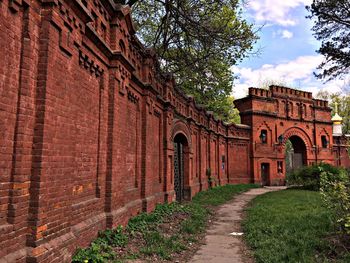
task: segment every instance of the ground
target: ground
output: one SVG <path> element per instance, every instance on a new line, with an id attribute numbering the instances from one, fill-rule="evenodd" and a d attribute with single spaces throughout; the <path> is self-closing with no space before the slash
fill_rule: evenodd
<path id="1" fill-rule="evenodd" d="M 215 222 L 209 228 L 206 233 L 205 240 L 205 244 L 201 246 L 193 258 L 187 262 L 201 262 L 214 263 L 218 262 L 223 263 L 254 262 L 240 234 L 242 232 L 241 223 L 243 216 L 244 209 L 251 200 L 257 196 L 271 191 L 280 190 L 279 186 L 274 188 L 263 188 L 253 189 L 245 193 L 241 194 L 229 202 L 223 205 L 216 211 Z"/>

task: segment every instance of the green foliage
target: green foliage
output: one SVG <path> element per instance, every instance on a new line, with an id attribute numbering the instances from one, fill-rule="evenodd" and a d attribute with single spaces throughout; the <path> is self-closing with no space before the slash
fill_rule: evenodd
<path id="1" fill-rule="evenodd" d="M 341 94 L 332 94 L 331 96 L 331 100 L 330 107 L 332 107 L 334 114 L 334 107 L 336 101 L 338 104 L 338 113 L 343 119 L 343 125 L 342 129 L 344 134 L 346 134 L 350 133 L 350 94 L 348 93 L 345 93 Z"/>
<path id="2" fill-rule="evenodd" d="M 184 211 L 184 207 L 180 204 L 175 202 L 174 203 L 168 204 L 159 204 L 157 205 L 155 210 L 151 213 L 142 213 L 130 219 L 126 228 L 129 233 L 133 234 L 136 232 L 140 232 L 142 233 L 149 230 L 149 229 L 153 229 L 157 224 L 162 223 L 164 218 L 176 212 L 183 211 Z"/>
<path id="3" fill-rule="evenodd" d="M 119 226 L 115 229 L 109 229 L 100 232 L 98 238 L 94 240 L 88 248 L 82 249 L 78 249 L 76 253 L 73 257 L 72 262 L 76 263 L 81 262 L 92 262 L 94 263 L 105 262 L 109 260 L 115 259 L 116 256 L 112 248 L 113 247 L 123 247 L 128 243 L 128 238 L 125 234 L 122 226 Z"/>
<path id="4" fill-rule="evenodd" d="M 178 235 L 167 237 L 156 231 L 151 231 L 144 234 L 144 238 L 146 242 L 146 246 L 142 248 L 141 248 L 140 252 L 146 255 L 150 256 L 155 254 L 166 260 L 171 259 L 171 254 L 175 252 L 176 253 L 178 253 L 186 249 L 186 246 L 182 244 L 181 239 Z"/>
<path id="5" fill-rule="evenodd" d="M 245 240 L 253 251 L 257 263 L 304 262 L 339 262 L 337 261 L 328 261 L 327 258 L 330 253 L 334 256 L 333 245 L 325 238 L 332 230 L 332 224 L 330 219 L 332 215 L 331 211 L 323 206 L 321 196 L 318 192 L 307 191 L 303 190 L 284 190 L 286 191 L 273 192 L 259 196 L 252 201 L 251 207 L 247 209 L 247 218 L 243 224 Z"/>
<path id="6" fill-rule="evenodd" d="M 321 54 L 325 57 L 325 59 L 318 68 L 323 71 L 315 76 L 329 80 L 339 76 L 343 76 L 348 74 L 350 67 L 350 52 L 348 44 L 350 41 L 350 27 L 349 16 L 350 4 L 348 0 L 313 0 L 312 5 L 306 8 L 312 13 L 308 16 L 316 22 L 313 28 L 314 34 L 317 40 L 321 41 L 321 46 L 317 52 Z"/>
<path id="7" fill-rule="evenodd" d="M 285 148 L 285 155 L 286 171 L 288 176 L 290 174 L 290 170 L 294 167 L 291 166 L 292 160 L 292 154 L 294 151 L 293 145 L 291 141 L 289 139 L 286 141 Z"/>
<path id="8" fill-rule="evenodd" d="M 248 190 L 252 188 L 258 188 L 259 186 L 252 184 L 240 184 L 238 185 L 227 185 L 220 187 L 215 187 L 207 191 L 200 192 L 193 198 L 192 202 L 196 204 L 198 204 L 202 206 L 217 206 L 223 204 L 229 200 L 230 200 L 237 194 Z"/>
<path id="9" fill-rule="evenodd" d="M 238 109 L 233 107 L 233 105 L 234 97 L 230 96 L 228 96 L 224 94 L 222 97 L 216 100 L 212 100 L 208 97 L 208 104 L 206 105 L 208 109 L 209 110 L 214 112 L 214 117 L 219 118 L 224 121 L 230 123 L 234 123 L 238 124 L 241 123 L 241 122 Z"/>
<path id="10" fill-rule="evenodd" d="M 118 247 L 123 247 L 127 244 L 128 240 L 128 237 L 124 234 L 123 227 L 121 226 L 119 226 L 115 229 L 108 229 L 104 231 L 99 233 L 99 237 L 95 240 L 95 243 L 99 243 L 102 244 L 104 243 L 111 246 Z"/>
<path id="11" fill-rule="evenodd" d="M 332 108 L 332 115 L 334 114 L 335 106 L 336 101 L 338 104 L 338 113 L 343 119 L 343 133 L 345 134 L 349 134 L 350 132 L 350 97 L 349 90 L 348 92 L 344 86 L 344 89 L 342 93 L 330 93 L 326 91 L 322 91 L 318 92 L 317 97 L 323 99 L 331 101 L 329 106 Z"/>
<path id="12" fill-rule="evenodd" d="M 210 213 L 208 206 L 220 205 L 229 200 L 236 194 L 258 186 L 255 185 L 228 185 L 221 187 L 216 187 L 207 191 L 197 194 L 191 203 L 182 204 L 178 203 L 164 204 L 157 205 L 155 209 L 151 214 L 143 213 L 130 219 L 125 229 L 120 226 L 113 230 L 107 230 L 99 233 L 99 237 L 91 243 L 90 247 L 83 249 L 78 249 L 71 262 L 77 263 L 94 262 L 94 263 L 107 262 L 113 260 L 134 259 L 144 256 L 152 256 L 156 255 L 164 260 L 170 260 L 173 253 L 178 253 L 186 249 L 186 243 L 196 241 L 196 235 L 205 230 L 207 219 Z M 121 258 L 113 252 L 113 247 L 127 247 L 128 242 L 133 237 L 142 239 L 145 245 L 140 247 L 137 253 L 131 252 Z M 187 215 L 180 224 L 178 233 L 171 235 L 161 232 L 160 224 L 165 224 L 171 220 L 172 216 L 177 213 L 181 213 Z"/>
<path id="13" fill-rule="evenodd" d="M 327 207 L 334 212 L 334 221 L 341 231 L 350 234 L 350 178 L 348 173 L 345 169 L 341 169 L 339 173 L 333 173 L 329 171 L 323 171 L 321 174 L 321 186 L 320 190 L 324 201 Z"/>
<path id="14" fill-rule="evenodd" d="M 109 260 L 113 260 L 116 256 L 111 246 L 110 247 L 107 243 L 99 242 L 92 242 L 90 246 L 88 248 L 82 249 L 78 249 L 74 256 L 73 255 L 72 263 L 103 263 Z"/>
<path id="15" fill-rule="evenodd" d="M 226 103 L 221 109 L 223 108 L 223 113 L 222 111 L 221 115 L 219 110 L 214 110 L 214 112 L 219 112 L 218 117 L 227 122 L 232 123 L 240 124 L 241 122 L 241 120 L 238 109 L 233 107 L 234 97 L 231 96 L 227 98 Z"/>
<path id="16" fill-rule="evenodd" d="M 194 203 L 188 206 L 187 205 L 186 211 L 192 216 L 186 220 L 181 223 L 181 231 L 190 234 L 196 234 L 201 232 L 204 231 L 207 219 L 209 214 L 209 210 L 202 206 Z"/>
<path id="17" fill-rule="evenodd" d="M 138 1 L 132 6 L 133 16 L 139 37 L 146 46 L 154 49 L 162 62 L 159 66 L 162 70 L 173 74 L 180 89 L 186 93 L 193 96 L 199 104 L 203 104 L 226 121 L 231 120 L 232 105 L 228 104 L 234 78 L 230 68 L 249 55 L 257 38 L 256 32 L 254 32 L 253 25 L 248 23 L 243 17 L 241 4 L 240 0 L 213 0 L 209 1 L 197 0 L 185 0 L 181 1 L 171 0 L 151 0 L 149 1 Z"/>
<path id="18" fill-rule="evenodd" d="M 340 169 L 336 167 L 326 163 L 318 163 L 320 164 L 315 164 L 311 166 L 306 166 L 296 170 L 287 175 L 286 179 L 287 185 L 295 186 L 299 186 L 303 188 L 304 189 L 310 190 L 317 191 L 320 189 L 320 176 L 323 171 L 325 171 L 329 172 L 333 174 L 339 174 L 340 170 Z"/>

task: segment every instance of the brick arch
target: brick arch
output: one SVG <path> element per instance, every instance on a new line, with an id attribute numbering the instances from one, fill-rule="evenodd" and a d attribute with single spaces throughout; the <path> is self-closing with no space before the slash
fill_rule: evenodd
<path id="1" fill-rule="evenodd" d="M 171 141 L 175 143 L 176 136 L 179 135 L 186 137 L 187 143 L 183 149 L 183 172 L 179 175 L 180 179 L 184 183 L 183 187 L 183 191 L 179 200 L 179 201 L 183 200 L 187 200 L 191 199 L 191 188 L 190 184 L 191 172 L 191 166 L 190 164 L 193 153 L 192 152 L 191 131 L 187 124 L 183 121 L 175 118 L 171 134 Z M 173 186 L 176 194 L 175 181 L 176 183 L 175 175 L 174 171 L 174 182 Z M 173 161 L 175 162 L 175 157 Z M 174 167 L 175 169 L 175 163 Z M 175 198 L 178 199 L 178 197 Z M 175 152 L 175 147 L 174 150 Z"/>
<path id="2" fill-rule="evenodd" d="M 293 127 L 288 129 L 283 133 L 283 143 L 282 141 L 283 148 L 290 137 L 295 136 L 299 137 L 304 143 L 306 147 L 306 151 L 307 150 L 311 149 L 312 145 L 312 142 L 308 134 L 303 130 L 297 127 Z"/>
<path id="3" fill-rule="evenodd" d="M 186 137 L 188 144 L 188 146 L 190 150 L 192 149 L 191 145 L 191 134 L 190 129 L 186 123 L 181 120 L 178 119 L 174 121 L 174 124 L 172 130 L 171 137 L 171 141 L 174 141 L 175 136 L 181 133 L 182 134 Z"/>

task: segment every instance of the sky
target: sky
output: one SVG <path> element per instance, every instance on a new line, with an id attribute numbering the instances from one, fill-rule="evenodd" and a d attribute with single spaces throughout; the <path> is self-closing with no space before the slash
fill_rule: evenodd
<path id="1" fill-rule="evenodd" d="M 312 92 L 314 96 L 321 90 L 325 90 L 331 92 L 340 92 L 345 80 L 336 80 L 325 83 L 323 81 L 316 79 L 313 75 L 317 67 L 323 60 L 323 56 L 315 52 L 320 46 L 320 42 L 315 39 L 312 31 L 313 21 L 306 18 L 308 12 L 304 6 L 311 4 L 312 0 L 249 0 L 245 8 L 244 15 L 248 21 L 252 22 L 258 27 L 264 25 L 258 34 L 260 38 L 255 45 L 255 51 L 259 50 L 258 54 L 245 59 L 239 64 L 232 67 L 232 72 L 240 78 L 234 82 L 233 95 L 236 99 L 246 96 L 249 87 L 258 87 L 269 81 L 273 81 L 287 85 L 287 86 Z"/>

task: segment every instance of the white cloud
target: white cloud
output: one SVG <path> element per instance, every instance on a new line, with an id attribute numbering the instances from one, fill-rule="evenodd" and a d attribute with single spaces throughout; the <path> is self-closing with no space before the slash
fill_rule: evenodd
<path id="1" fill-rule="evenodd" d="M 253 0 L 248 3 L 248 7 L 252 12 L 254 17 L 257 22 L 272 23 L 284 26 L 293 26 L 299 23 L 297 19 L 291 15 L 291 10 L 300 6 L 303 6 L 311 4 L 312 0 Z"/>
<path id="2" fill-rule="evenodd" d="M 246 67 L 241 68 L 236 66 L 232 67 L 232 72 L 240 77 L 238 81 L 234 86 L 233 91 L 233 96 L 236 98 L 244 97 L 247 93 L 249 87 L 259 87 L 268 81 L 274 81 L 281 82 L 288 86 L 293 87 L 307 91 L 313 92 L 314 96 L 319 90 L 326 90 L 330 92 L 339 92 L 344 85 L 348 80 L 335 80 L 325 84 L 321 81 L 314 78 L 313 73 L 316 69 L 323 59 L 323 57 L 319 55 L 313 56 L 302 56 L 298 57 L 294 60 L 289 61 L 279 64 L 274 65 L 270 64 L 263 64 L 259 69 L 245 68 Z"/>
<path id="3" fill-rule="evenodd" d="M 286 30 L 282 30 L 281 35 L 282 38 L 287 39 L 291 39 L 293 36 L 293 32 Z"/>
<path id="4" fill-rule="evenodd" d="M 310 76 L 317 66 L 322 60 L 322 56 L 316 55 L 318 56 L 300 56 L 294 60 L 279 64 L 275 65 L 270 64 L 266 64 L 262 65 L 259 69 L 246 68 L 242 68 L 234 67 L 232 72 L 238 73 L 243 80 L 250 85 L 261 85 L 261 83 L 267 80 L 280 80 L 287 83 L 292 82 L 298 79 L 304 79 Z"/>
<path id="5" fill-rule="evenodd" d="M 291 39 L 294 35 L 294 33 L 290 31 L 286 30 L 280 30 L 276 31 L 273 31 L 272 33 L 272 37 L 274 38 L 279 37 L 283 39 Z"/>

